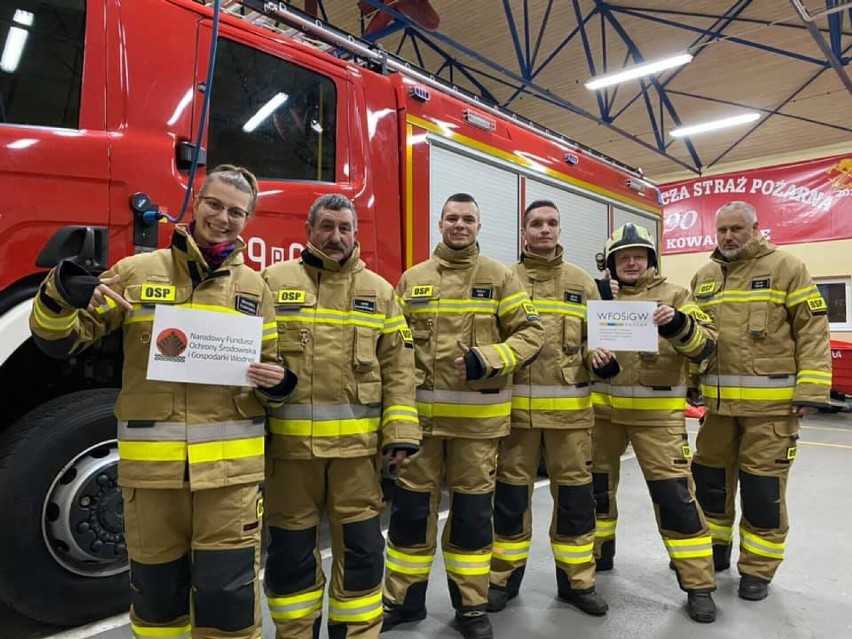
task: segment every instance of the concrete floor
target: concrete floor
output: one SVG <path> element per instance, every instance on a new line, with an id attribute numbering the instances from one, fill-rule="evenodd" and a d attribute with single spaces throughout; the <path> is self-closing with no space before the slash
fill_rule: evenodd
<path id="1" fill-rule="evenodd" d="M 787 543 L 787 557 L 770 589 L 770 597 L 762 602 L 747 602 L 736 597 L 738 578 L 735 568 L 718 574 L 717 622 L 708 626 L 691 622 L 685 611 L 685 595 L 678 588 L 656 529 L 649 496 L 634 458 L 628 454 L 623 464 L 619 501 L 619 540 L 615 571 L 599 575 L 598 589 L 610 603 L 610 613 L 604 618 L 591 618 L 556 600 L 554 569 L 547 534 L 552 501 L 543 481 L 534 496 L 535 531 L 530 561 L 521 594 L 505 611 L 491 615 L 497 639 L 595 636 L 616 638 L 743 637 L 750 636 L 789 639 L 852 637 L 852 430 L 852 414 L 810 417 L 804 424 L 799 454 L 792 473 L 788 496 L 791 530 Z M 382 635 L 388 639 L 421 638 L 449 639 L 461 636 L 451 627 L 452 614 L 442 562 L 438 559 L 432 574 L 427 601 L 429 616 L 422 622 L 401 627 Z M 118 618 L 103 624 L 56 634 L 52 639 L 123 639 L 131 635 L 126 624 L 104 631 L 104 627 L 122 624 Z M 267 616 L 264 639 L 274 639 L 274 630 Z M 688 424 L 693 441 L 697 424 L 690 420 Z M 7 637 L 5 624 L 0 624 L 0 635 Z"/>

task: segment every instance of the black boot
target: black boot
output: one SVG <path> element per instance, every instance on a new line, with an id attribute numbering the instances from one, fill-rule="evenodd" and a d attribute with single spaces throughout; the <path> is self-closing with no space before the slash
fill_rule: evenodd
<path id="1" fill-rule="evenodd" d="M 562 590 L 557 593 L 559 599 L 576 607 L 584 613 L 594 616 L 602 616 L 606 614 L 608 610 L 608 605 L 601 595 L 597 593 L 594 588 L 584 590 L 571 589 L 566 591 Z"/>
<path id="2" fill-rule="evenodd" d="M 596 560 L 596 572 L 605 572 L 613 570 L 614 564 L 614 560 L 611 556 L 606 558 L 601 558 Z"/>
<path id="3" fill-rule="evenodd" d="M 426 616 L 427 612 L 425 607 L 414 609 L 397 606 L 390 604 L 384 603 L 383 622 L 381 632 L 387 631 L 403 623 L 418 621 L 423 620 Z"/>
<path id="4" fill-rule="evenodd" d="M 488 592 L 486 610 L 489 612 L 498 612 L 503 610 L 509 601 L 517 596 L 517 592 L 512 592 L 492 586 L 491 585 Z"/>
<path id="5" fill-rule="evenodd" d="M 608 539 L 601 544 L 600 551 L 600 556 L 596 558 L 596 572 L 602 572 L 610 571 L 613 569 L 615 552 L 615 539 Z"/>
<path id="6" fill-rule="evenodd" d="M 694 590 L 688 591 L 687 610 L 690 618 L 699 623 L 711 623 L 715 621 L 716 615 L 716 607 L 711 595 L 711 590 Z"/>
<path id="7" fill-rule="evenodd" d="M 739 597 L 751 601 L 758 601 L 766 598 L 768 594 L 768 582 L 762 579 L 747 574 L 743 574 L 740 581 L 738 592 Z"/>
<path id="8" fill-rule="evenodd" d="M 486 613 L 482 611 L 472 611 L 466 612 L 456 611 L 455 617 L 460 633 L 467 639 L 493 639 L 494 635 L 490 621 Z"/>

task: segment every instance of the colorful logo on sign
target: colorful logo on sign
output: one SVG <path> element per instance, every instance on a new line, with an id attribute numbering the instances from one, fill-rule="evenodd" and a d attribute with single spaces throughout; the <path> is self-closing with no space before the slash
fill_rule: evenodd
<path id="1" fill-rule="evenodd" d="M 178 328 L 167 328 L 160 332 L 157 337 L 155 343 L 160 355 L 155 357 L 162 360 L 183 361 L 185 358 L 181 356 L 188 346 L 188 340 L 186 334 Z"/>

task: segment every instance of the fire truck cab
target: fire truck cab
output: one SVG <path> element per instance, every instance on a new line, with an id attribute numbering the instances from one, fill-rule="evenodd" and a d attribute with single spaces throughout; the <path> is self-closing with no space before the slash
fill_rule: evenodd
<path id="1" fill-rule="evenodd" d="M 128 609 L 128 591 L 120 490 L 116 483 L 117 451 L 113 405 L 121 380 L 122 353 L 116 335 L 68 361 L 50 360 L 33 345 L 27 323 L 33 298 L 48 270 L 63 259 L 72 259 L 95 274 L 125 256 L 167 245 L 172 230 L 169 223 L 151 223 L 146 210 L 180 215 L 206 98 L 210 114 L 198 154 L 198 177 L 217 163 L 243 164 L 257 174 L 260 184 L 259 207 L 246 236 L 248 264 L 258 268 L 298 256 L 305 242 L 304 223 L 309 205 L 322 193 L 343 193 L 356 204 L 363 259 L 393 284 L 409 265 L 427 258 L 436 241 L 441 204 L 452 192 L 471 192 L 482 208 L 481 251 L 509 264 L 518 258 L 520 210 L 533 199 L 552 199 L 562 210 L 566 258 L 593 273 L 595 258 L 611 228 L 631 220 L 659 236 L 659 192 L 634 170 L 469 96 L 354 38 L 300 15 L 283 4 L 247 0 L 220 19 L 211 87 L 208 81 L 214 23 L 211 7 L 189 0 L 0 0 L 0 385 L 5 397 L 0 443 L 0 599 L 26 615 L 52 624 L 75 625 Z M 303 29 L 323 47 L 295 38 Z"/>

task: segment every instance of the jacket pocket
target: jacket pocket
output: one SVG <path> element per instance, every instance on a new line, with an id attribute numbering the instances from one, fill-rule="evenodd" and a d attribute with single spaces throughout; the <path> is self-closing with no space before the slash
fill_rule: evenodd
<path id="1" fill-rule="evenodd" d="M 122 392 L 116 403 L 115 413 L 118 419 L 125 421 L 137 420 L 142 421 L 166 421 L 173 413 L 173 394 L 167 393 L 126 394 Z"/>
<path id="2" fill-rule="evenodd" d="M 756 339 L 762 339 L 766 337 L 767 331 L 768 316 L 770 305 L 768 302 L 754 302 L 749 305 L 748 326 L 748 333 L 751 338 Z"/>
<path id="3" fill-rule="evenodd" d="M 353 346 L 353 367 L 356 372 L 366 372 L 374 368 L 376 361 L 376 353 L 377 331 L 366 327 L 358 326 L 354 327 Z"/>
<path id="4" fill-rule="evenodd" d="M 241 393 L 233 396 L 234 405 L 238 413 L 244 418 L 251 419 L 264 416 L 265 412 L 263 407 L 253 393 Z"/>
<path id="5" fill-rule="evenodd" d="M 582 321 L 578 318 L 567 316 L 562 317 L 562 350 L 572 365 L 579 365 L 579 360 L 582 356 Z"/>
<path id="6" fill-rule="evenodd" d="M 289 353 L 302 352 L 304 349 L 304 343 L 302 330 L 297 326 L 288 325 L 288 323 L 278 322 L 278 343 L 279 351 L 283 353 Z"/>
<path id="7" fill-rule="evenodd" d="M 473 318 L 473 335 L 472 344 L 478 346 L 483 346 L 496 343 L 500 341 L 499 334 L 497 330 L 496 319 L 493 314 L 476 314 Z"/>
<path id="8" fill-rule="evenodd" d="M 376 405 L 381 403 L 382 399 L 382 383 L 379 381 L 375 381 L 371 382 L 358 382 L 356 390 L 359 403 L 363 405 Z"/>
<path id="9" fill-rule="evenodd" d="M 686 376 L 686 360 L 675 353 L 663 353 L 651 358 L 644 358 L 640 359 L 639 380 L 641 385 L 649 387 L 674 387 L 682 384 Z"/>
<path id="10" fill-rule="evenodd" d="M 589 379 L 585 367 L 576 365 L 569 365 L 561 367 L 562 377 L 564 382 L 569 385 L 575 385 L 584 383 L 588 383 Z"/>
<path id="11" fill-rule="evenodd" d="M 754 357 L 752 361 L 752 367 L 755 374 L 760 375 L 794 375 L 797 369 L 795 359 L 791 356 L 779 356 L 773 357 Z"/>

